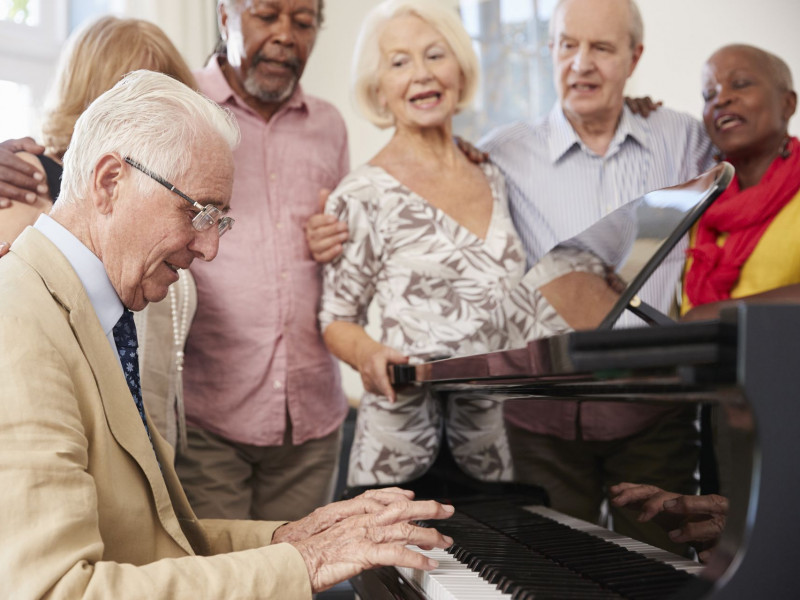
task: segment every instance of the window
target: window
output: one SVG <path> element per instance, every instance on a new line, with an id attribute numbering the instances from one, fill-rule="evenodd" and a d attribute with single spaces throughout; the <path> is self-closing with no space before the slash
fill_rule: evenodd
<path id="1" fill-rule="evenodd" d="M 36 116 L 33 106 L 30 87 L 16 82 L 0 80 L 0 141 L 11 138 L 17 138 L 30 135 L 36 124 Z"/>
<path id="2" fill-rule="evenodd" d="M 38 0 L 0 0 L 0 18 L 9 22 L 31 26 L 35 26 L 39 24 L 39 20 L 40 6 Z"/>
<path id="3" fill-rule="evenodd" d="M 455 117 L 455 128 L 458 134 L 469 140 L 475 141 L 497 126 L 520 120 L 531 121 L 543 116 L 555 102 L 556 97 L 552 82 L 552 68 L 548 45 L 548 29 L 550 17 L 557 0 L 460 0 L 461 15 L 466 28 L 472 38 L 481 66 L 481 82 L 473 108 Z"/>
<path id="4" fill-rule="evenodd" d="M 0 140 L 36 134 L 41 101 L 48 87 L 61 46 L 67 34 L 66 15 L 66 3 L 62 0 L 0 0 Z"/>

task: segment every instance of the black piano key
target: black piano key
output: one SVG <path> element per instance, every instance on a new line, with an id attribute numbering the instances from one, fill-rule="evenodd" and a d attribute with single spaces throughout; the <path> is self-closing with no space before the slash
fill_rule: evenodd
<path id="1" fill-rule="evenodd" d="M 450 551 L 455 557 L 512 597 L 558 598 L 562 599 L 577 598 L 620 598 L 615 595 L 536 552 L 524 547 L 501 533 L 487 528 L 457 513 L 446 522 L 436 522 L 437 529 L 458 541 Z"/>
<path id="2" fill-rule="evenodd" d="M 594 598 L 642 600 L 659 600 L 669 596 L 693 580 L 694 576 L 584 532 L 578 531 L 540 515 L 531 513 L 506 501 L 456 503 L 457 513 L 450 519 L 430 524 L 457 541 L 450 552 L 460 561 L 516 600 L 547 599 Z"/>

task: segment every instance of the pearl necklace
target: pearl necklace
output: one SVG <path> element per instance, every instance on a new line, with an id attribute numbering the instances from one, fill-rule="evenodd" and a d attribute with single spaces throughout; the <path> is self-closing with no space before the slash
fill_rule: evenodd
<path id="1" fill-rule="evenodd" d="M 176 413 L 178 445 L 181 449 L 186 450 L 186 433 L 185 412 L 183 400 L 183 385 L 182 374 L 184 367 L 184 342 L 188 333 L 189 321 L 189 276 L 180 269 L 178 282 L 168 288 L 172 320 L 173 338 L 173 347 L 175 355 L 175 366 L 176 372 L 174 376 L 175 388 L 174 396 Z M 178 296 L 180 296 L 181 303 L 180 310 L 178 308 Z"/>

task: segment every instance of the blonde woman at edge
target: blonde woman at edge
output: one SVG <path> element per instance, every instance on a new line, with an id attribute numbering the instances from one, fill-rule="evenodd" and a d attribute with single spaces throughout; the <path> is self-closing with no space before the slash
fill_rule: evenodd
<path id="1" fill-rule="evenodd" d="M 40 214 L 48 212 L 58 197 L 63 156 L 72 137 L 75 122 L 92 101 L 109 89 L 127 73 L 142 68 L 166 74 L 194 89 L 198 88 L 191 71 L 176 48 L 159 27 L 147 21 L 106 16 L 90 23 L 75 32 L 65 46 L 48 100 L 42 126 L 43 156 L 22 152 L 16 155 L 39 169 L 47 178 L 49 193 L 39 195 L 33 203 L 15 202 L 0 212 L 0 240 L 12 242 L 25 227 L 34 223 Z M 188 271 L 181 271 L 179 281 L 170 287 L 168 296 L 161 302 L 152 304 L 135 316 L 138 333 L 143 400 L 154 423 L 165 438 L 175 447 L 182 427 L 182 350 L 196 306 L 196 291 L 193 279 Z"/>
<path id="2" fill-rule="evenodd" d="M 339 258 L 325 266 L 320 321 L 326 344 L 335 355 L 359 371 L 366 391 L 361 400 L 347 483 L 352 486 L 406 482 L 424 473 L 431 465 L 440 447 L 444 430 L 456 461 L 465 472 L 484 480 L 510 479 L 510 464 L 500 405 L 491 399 L 450 400 L 444 406 L 426 390 L 417 389 L 394 392 L 387 376 L 387 365 L 497 349 L 502 342 L 501 326 L 497 322 L 498 306 L 523 275 L 525 263 L 522 248 L 508 214 L 504 179 L 493 163 L 473 164 L 453 142 L 452 117 L 470 102 L 477 86 L 478 64 L 470 40 L 456 12 L 426 0 L 388 0 L 369 12 L 359 37 L 354 62 L 354 95 L 363 114 L 379 128 L 394 127 L 393 139 L 368 163 L 353 171 L 329 197 L 325 210 L 347 224 L 349 237 Z M 380 339 L 374 339 L 364 330 L 368 306 L 373 299 L 378 306 Z"/>

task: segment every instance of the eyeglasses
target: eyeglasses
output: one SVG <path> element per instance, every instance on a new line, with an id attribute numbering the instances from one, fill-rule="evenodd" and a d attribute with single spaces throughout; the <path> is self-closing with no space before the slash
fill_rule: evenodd
<path id="1" fill-rule="evenodd" d="M 219 238 L 232 228 L 234 221 L 231 217 L 224 216 L 218 207 L 211 205 L 203 205 L 194 200 L 184 193 L 179 190 L 172 184 L 129 157 L 124 157 L 125 162 L 154 180 L 179 196 L 191 204 L 200 211 L 193 217 L 192 222 L 194 229 L 201 232 L 207 230 L 216 224 Z"/>

